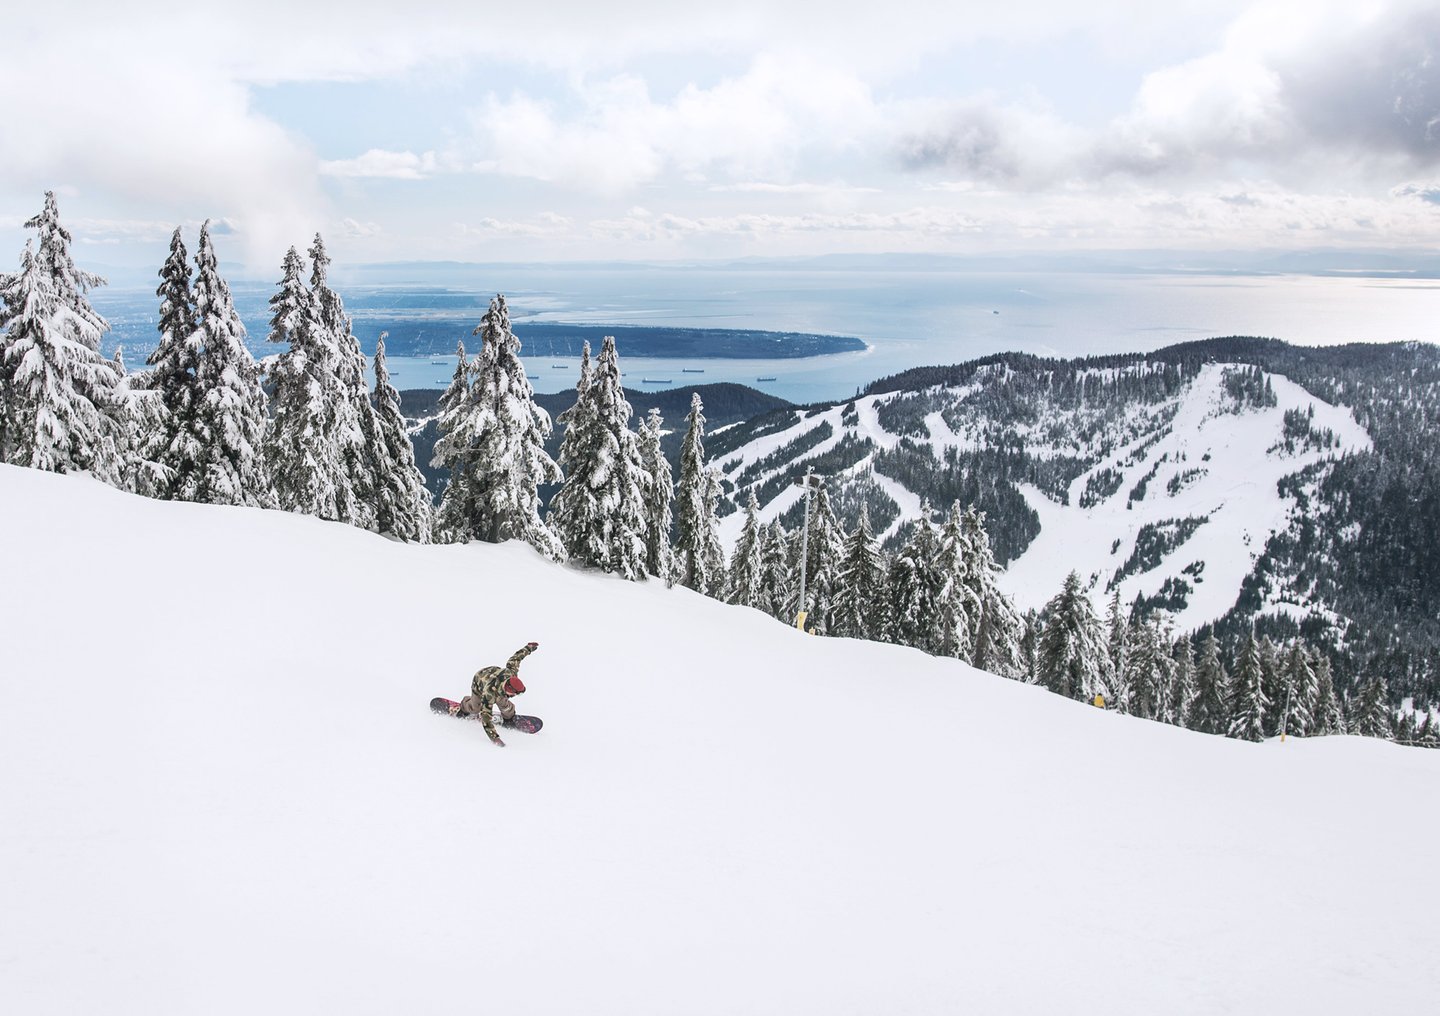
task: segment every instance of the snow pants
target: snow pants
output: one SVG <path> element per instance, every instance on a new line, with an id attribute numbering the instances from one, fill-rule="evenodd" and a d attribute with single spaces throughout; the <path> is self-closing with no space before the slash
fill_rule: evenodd
<path id="1" fill-rule="evenodd" d="M 472 694 L 461 700 L 458 712 L 462 715 L 472 715 L 480 712 L 486 707 L 479 696 Z M 516 715 L 517 711 L 510 698 L 502 694 L 496 704 L 503 720 L 509 721 Z"/>

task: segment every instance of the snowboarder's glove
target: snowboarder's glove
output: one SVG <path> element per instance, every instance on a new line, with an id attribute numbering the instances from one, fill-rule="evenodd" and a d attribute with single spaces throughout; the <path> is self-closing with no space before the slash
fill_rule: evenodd
<path id="1" fill-rule="evenodd" d="M 496 738 L 492 742 L 495 746 L 504 748 L 506 746 L 502 739 Z"/>
<path id="2" fill-rule="evenodd" d="M 538 643 L 533 641 L 528 643 L 527 644 L 527 648 L 532 651 L 538 649 Z"/>

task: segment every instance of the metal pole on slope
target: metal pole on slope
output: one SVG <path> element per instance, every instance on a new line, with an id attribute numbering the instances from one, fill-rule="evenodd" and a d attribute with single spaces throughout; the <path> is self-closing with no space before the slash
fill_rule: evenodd
<path id="1" fill-rule="evenodd" d="M 1280 740 L 1283 745 L 1286 737 L 1288 722 L 1288 714 L 1290 697 L 1290 693 L 1292 681 L 1290 675 L 1287 674 L 1284 703 L 1282 710 L 1282 716 L 1280 732 Z"/>

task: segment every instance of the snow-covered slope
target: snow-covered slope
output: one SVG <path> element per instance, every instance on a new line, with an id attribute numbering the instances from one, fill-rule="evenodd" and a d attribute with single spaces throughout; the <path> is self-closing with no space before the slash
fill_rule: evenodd
<path id="1" fill-rule="evenodd" d="M 1296 499 L 1280 494 L 1279 481 L 1347 453 L 1370 449 L 1370 438 L 1348 409 L 1327 404 L 1281 374 L 1255 373 L 1273 391 L 1273 406 L 1238 401 L 1227 382 L 1250 367 L 1213 362 L 1201 367 L 1169 398 L 1113 406 L 1091 401 L 1079 407 L 1057 407 L 1027 388 L 1020 396 L 1006 390 L 1016 373 L 1005 364 L 982 368 L 970 384 L 868 396 L 795 417 L 785 429 L 775 429 L 720 457 L 727 478 L 743 490 L 750 487 L 775 495 L 761 505 L 760 519 L 766 523 L 788 511 L 800 498 L 800 488 L 775 484 L 849 439 L 858 450 L 829 481 L 832 491 L 859 484 L 873 485 L 892 507 L 877 535 L 886 540 L 919 515 L 923 497 L 877 465 L 877 457 L 908 439 L 932 465 L 922 478 L 939 486 L 963 471 L 942 462 L 947 452 L 994 447 L 997 440 L 1016 443 L 1033 462 L 1065 461 L 1075 478 L 1048 493 L 1027 482 L 1016 485 L 1039 520 L 1039 533 L 1011 563 L 1000 584 L 1018 607 L 1039 609 L 1060 590 L 1069 571 L 1078 572 L 1100 611 L 1116 588 L 1124 603 L 1170 595 L 1165 606 L 1181 630 L 1194 629 L 1230 611 L 1271 535 L 1288 527 Z M 1271 590 L 1267 610 L 1288 610 L 1298 619 L 1326 605 L 1309 602 L 1302 589 Z M 901 413 L 905 435 L 886 428 L 883 410 L 900 399 L 938 408 Z M 1102 381 L 1159 370 L 1156 364 L 1137 363 L 1123 369 L 1093 368 L 1079 375 Z M 733 513 L 721 522 L 722 541 L 732 547 L 743 527 L 744 513 Z M 950 504 L 932 503 L 932 513 L 942 518 Z M 824 440 L 806 440 L 823 427 Z"/>
<path id="2" fill-rule="evenodd" d="M 1224 614 L 1234 605 L 1242 584 L 1271 534 L 1284 528 L 1294 502 L 1278 493 L 1280 479 L 1346 452 L 1369 449 L 1370 439 L 1348 410 L 1326 404 L 1281 375 L 1269 375 L 1277 405 L 1235 410 L 1224 389 L 1224 366 L 1211 363 L 1176 401 L 1167 426 L 1121 447 L 1071 483 L 1069 505 L 1058 504 L 1033 487 L 1022 488 L 1041 520 L 1041 533 L 1002 578 L 1002 585 L 1021 608 L 1041 608 L 1072 570 L 1079 573 L 1092 591 L 1102 594 L 1135 553 L 1147 526 L 1155 542 L 1172 541 L 1151 567 L 1142 567 L 1114 583 L 1127 605 L 1138 595 L 1156 596 L 1169 581 L 1187 584 L 1186 606 L 1173 614 L 1180 630 L 1193 629 Z M 1285 412 L 1313 410 L 1312 430 L 1331 432 L 1337 443 L 1329 447 L 1283 446 Z M 1122 477 L 1116 492 L 1092 505 L 1083 505 L 1082 495 L 1093 476 L 1109 468 Z M 1147 476 L 1142 497 L 1132 499 L 1130 492 Z M 1294 612 L 1298 620 L 1307 612 L 1297 605 Z"/>
<path id="3" fill-rule="evenodd" d="M 407 547 L 337 525 L 271 512 L 145 501 L 84 480 L 0 466 L 0 1012 L 32 1014 L 425 1013 L 1343 1013 L 1422 1007 L 1440 991 L 1440 931 L 1425 905 L 1439 823 L 1440 754 L 1350 737 L 1250 744 L 1125 718 L 899 647 L 808 637 L 759 614 L 655 583 L 633 584 L 546 564 L 523 545 Z M 542 648 L 526 662 L 524 709 L 546 718 L 546 730 L 492 749 L 477 726 L 428 714 L 432 694 L 461 694 L 471 672 L 532 639 Z"/>

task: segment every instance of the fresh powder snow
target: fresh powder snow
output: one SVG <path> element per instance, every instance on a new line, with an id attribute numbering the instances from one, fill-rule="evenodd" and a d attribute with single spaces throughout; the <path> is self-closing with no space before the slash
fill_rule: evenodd
<path id="1" fill-rule="evenodd" d="M 271 510 L 143 500 L 82 477 L 0 466 L 0 618 L 0 1011 L 25 1014 L 484 1013 L 566 1014 L 1350 1013 L 1421 1009 L 1440 992 L 1440 929 L 1426 905 L 1439 823 L 1440 754 L 1352 736 L 1245 743 L 1121 716 L 901 647 L 807 636 L 762 614 L 652 581 L 637 584 L 548 562 L 525 543 L 405 546 L 351 527 Z M 520 710 L 544 717 L 545 730 L 492 748 L 478 725 L 429 714 L 428 698 L 464 695 L 472 673 L 533 640 Z"/>

